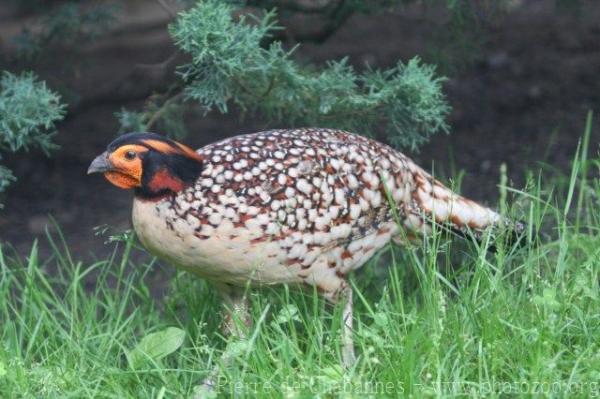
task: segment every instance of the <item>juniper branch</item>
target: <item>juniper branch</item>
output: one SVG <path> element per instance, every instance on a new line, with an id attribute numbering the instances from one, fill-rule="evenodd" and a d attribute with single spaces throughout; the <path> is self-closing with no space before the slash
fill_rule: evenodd
<path id="1" fill-rule="evenodd" d="M 15 152 L 21 150 L 27 150 L 32 147 L 38 147 L 47 153 L 55 147 L 51 140 L 56 131 L 55 126 L 56 122 L 63 118 L 65 111 L 65 106 L 60 103 L 60 97 L 46 87 L 45 83 L 40 81 L 31 73 L 24 73 L 18 76 L 5 71 L 0 79 L 0 153 L 8 151 Z M 8 169 L 0 166 L 0 192 L 15 178 Z"/>
<path id="2" fill-rule="evenodd" d="M 223 113 L 228 112 L 230 104 L 236 104 L 242 111 L 260 115 L 275 123 L 290 125 L 314 125 L 347 129 L 373 135 L 379 128 L 387 133 L 391 142 L 397 145 L 415 149 L 435 133 L 448 131 L 445 118 L 450 110 L 440 89 L 444 79 L 436 76 L 433 66 L 424 65 L 416 58 L 386 70 L 369 70 L 359 73 L 344 60 L 328 62 L 324 67 L 301 65 L 292 59 L 293 51 L 285 51 L 280 42 L 273 42 L 265 48 L 263 45 L 277 29 L 274 12 L 267 12 L 260 18 L 250 15 L 242 15 L 236 22 L 232 18 L 233 7 L 214 0 L 206 0 L 185 12 L 169 28 L 177 46 L 191 57 L 191 61 L 177 69 L 185 84 L 184 95 L 204 106 L 207 110 L 216 109 Z"/>

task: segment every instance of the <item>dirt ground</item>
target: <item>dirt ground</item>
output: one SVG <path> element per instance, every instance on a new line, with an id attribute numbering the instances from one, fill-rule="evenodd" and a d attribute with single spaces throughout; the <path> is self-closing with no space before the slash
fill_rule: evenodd
<path id="1" fill-rule="evenodd" d="M 478 36 L 482 41 L 473 62 L 451 71 L 445 89 L 453 110 L 450 118 L 451 136 L 438 135 L 417 154 L 411 154 L 426 167 L 435 161 L 436 169 L 466 171 L 462 191 L 472 198 L 492 205 L 496 203 L 500 164 L 506 163 L 514 186 L 521 187 L 525 169 L 538 170 L 548 165 L 567 171 L 583 129 L 587 110 L 600 110 L 600 2 L 587 2 L 581 10 L 557 10 L 551 1 L 524 1 L 508 15 L 486 22 Z M 20 253 L 27 254 L 34 238 L 43 237 L 45 229 L 53 217 L 60 226 L 76 258 L 100 258 L 112 248 L 94 233 L 94 227 L 108 225 L 119 231 L 129 227 L 132 194 L 115 189 L 99 176 L 85 176 L 90 162 L 117 133 L 118 125 L 114 113 L 123 107 L 134 108 L 141 106 L 141 101 L 115 99 L 76 109 L 60 124 L 56 142 L 62 147 L 49 157 L 35 151 L 6 156 L 4 162 L 19 179 L 8 190 L 4 199 L 5 208 L 0 211 L 0 242 L 11 243 Z M 454 46 L 440 47 L 439 37 L 444 28 L 431 11 L 424 7 L 382 14 L 354 16 L 325 43 L 303 45 L 297 53 L 298 58 L 320 62 L 348 55 L 353 64 L 386 67 L 416 55 L 432 61 L 431 54 L 436 51 L 452 62 L 463 56 Z M 75 74 L 67 66 L 71 61 L 68 55 L 55 54 L 41 68 L 40 74 L 51 83 L 67 73 L 76 76 L 73 84 L 83 95 L 92 97 L 123 77 L 136 64 L 161 62 L 174 50 L 165 28 L 135 31 L 124 30 L 81 54 L 84 59 Z M 189 117 L 190 144 L 200 146 L 220 138 L 271 127 L 254 120 L 240 121 L 237 114 L 221 115 L 214 113 L 204 117 Z M 600 129 L 594 128 L 591 145 L 592 151 L 597 154 L 600 137 Z M 47 254 L 47 244 L 41 239 L 42 252 Z"/>

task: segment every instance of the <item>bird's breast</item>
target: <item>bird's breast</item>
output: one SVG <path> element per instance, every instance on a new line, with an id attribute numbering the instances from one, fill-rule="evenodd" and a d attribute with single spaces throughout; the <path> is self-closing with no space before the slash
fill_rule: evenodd
<path id="1" fill-rule="evenodd" d="M 216 224 L 213 216 L 212 224 L 206 220 L 194 209 L 181 213 L 181 201 L 186 201 L 182 196 L 157 202 L 146 201 L 138 199 L 134 200 L 132 219 L 134 228 L 142 244 L 153 254 L 180 268 L 210 280 L 242 285 L 251 282 L 269 284 L 298 281 L 297 272 L 294 267 L 283 267 L 280 248 L 277 242 L 257 239 L 258 234 L 247 228 L 236 227 L 224 217 Z"/>

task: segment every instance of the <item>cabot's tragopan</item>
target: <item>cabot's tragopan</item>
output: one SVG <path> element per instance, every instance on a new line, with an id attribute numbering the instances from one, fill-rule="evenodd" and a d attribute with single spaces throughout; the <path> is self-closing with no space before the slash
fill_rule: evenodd
<path id="1" fill-rule="evenodd" d="M 124 189 L 134 189 L 133 226 L 142 244 L 152 253 L 178 267 L 209 280 L 218 287 L 230 309 L 244 314 L 246 307 L 243 293 L 246 285 L 288 283 L 315 288 L 330 301 L 345 300 L 342 360 L 347 366 L 354 362 L 352 339 L 352 292 L 345 277 L 363 264 L 391 240 L 400 242 L 430 233 L 435 223 L 458 234 L 479 236 L 489 227 L 506 226 L 519 234 L 523 226 L 505 219 L 494 211 L 454 193 L 401 153 L 381 143 L 340 130 L 306 128 L 290 130 L 274 130 L 234 137 L 195 150 L 157 134 L 133 133 L 119 137 L 90 164 L 88 173 L 101 172 L 112 184 Z"/>

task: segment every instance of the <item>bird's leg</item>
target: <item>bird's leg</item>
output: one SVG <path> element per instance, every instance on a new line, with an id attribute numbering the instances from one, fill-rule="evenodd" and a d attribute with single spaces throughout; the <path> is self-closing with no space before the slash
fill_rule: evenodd
<path id="1" fill-rule="evenodd" d="M 227 286 L 222 289 L 219 289 L 225 306 L 225 313 L 224 322 L 222 327 L 223 333 L 225 337 L 233 336 L 240 339 L 244 339 L 246 336 L 246 331 L 251 325 L 251 320 L 249 312 L 249 306 L 245 288 Z"/>
<path id="2" fill-rule="evenodd" d="M 344 290 L 345 302 L 342 317 L 342 335 L 341 339 L 342 345 L 342 359 L 344 368 L 349 368 L 353 366 L 356 360 L 354 349 L 352 334 L 353 332 L 353 318 L 352 311 L 353 307 L 352 298 L 352 287 L 348 287 Z"/>
<path id="3" fill-rule="evenodd" d="M 202 384 L 205 390 L 210 391 L 214 391 L 216 386 L 218 376 L 221 368 L 226 368 L 230 366 L 234 354 L 231 345 L 236 343 L 245 339 L 247 330 L 251 325 L 251 320 L 249 312 L 249 306 L 246 294 L 246 289 L 227 285 L 219 285 L 217 288 L 223 300 L 225 313 L 224 320 L 222 327 L 223 334 L 226 338 L 233 337 L 235 342 L 230 341 L 227 345 L 220 359 L 204 380 Z"/>

